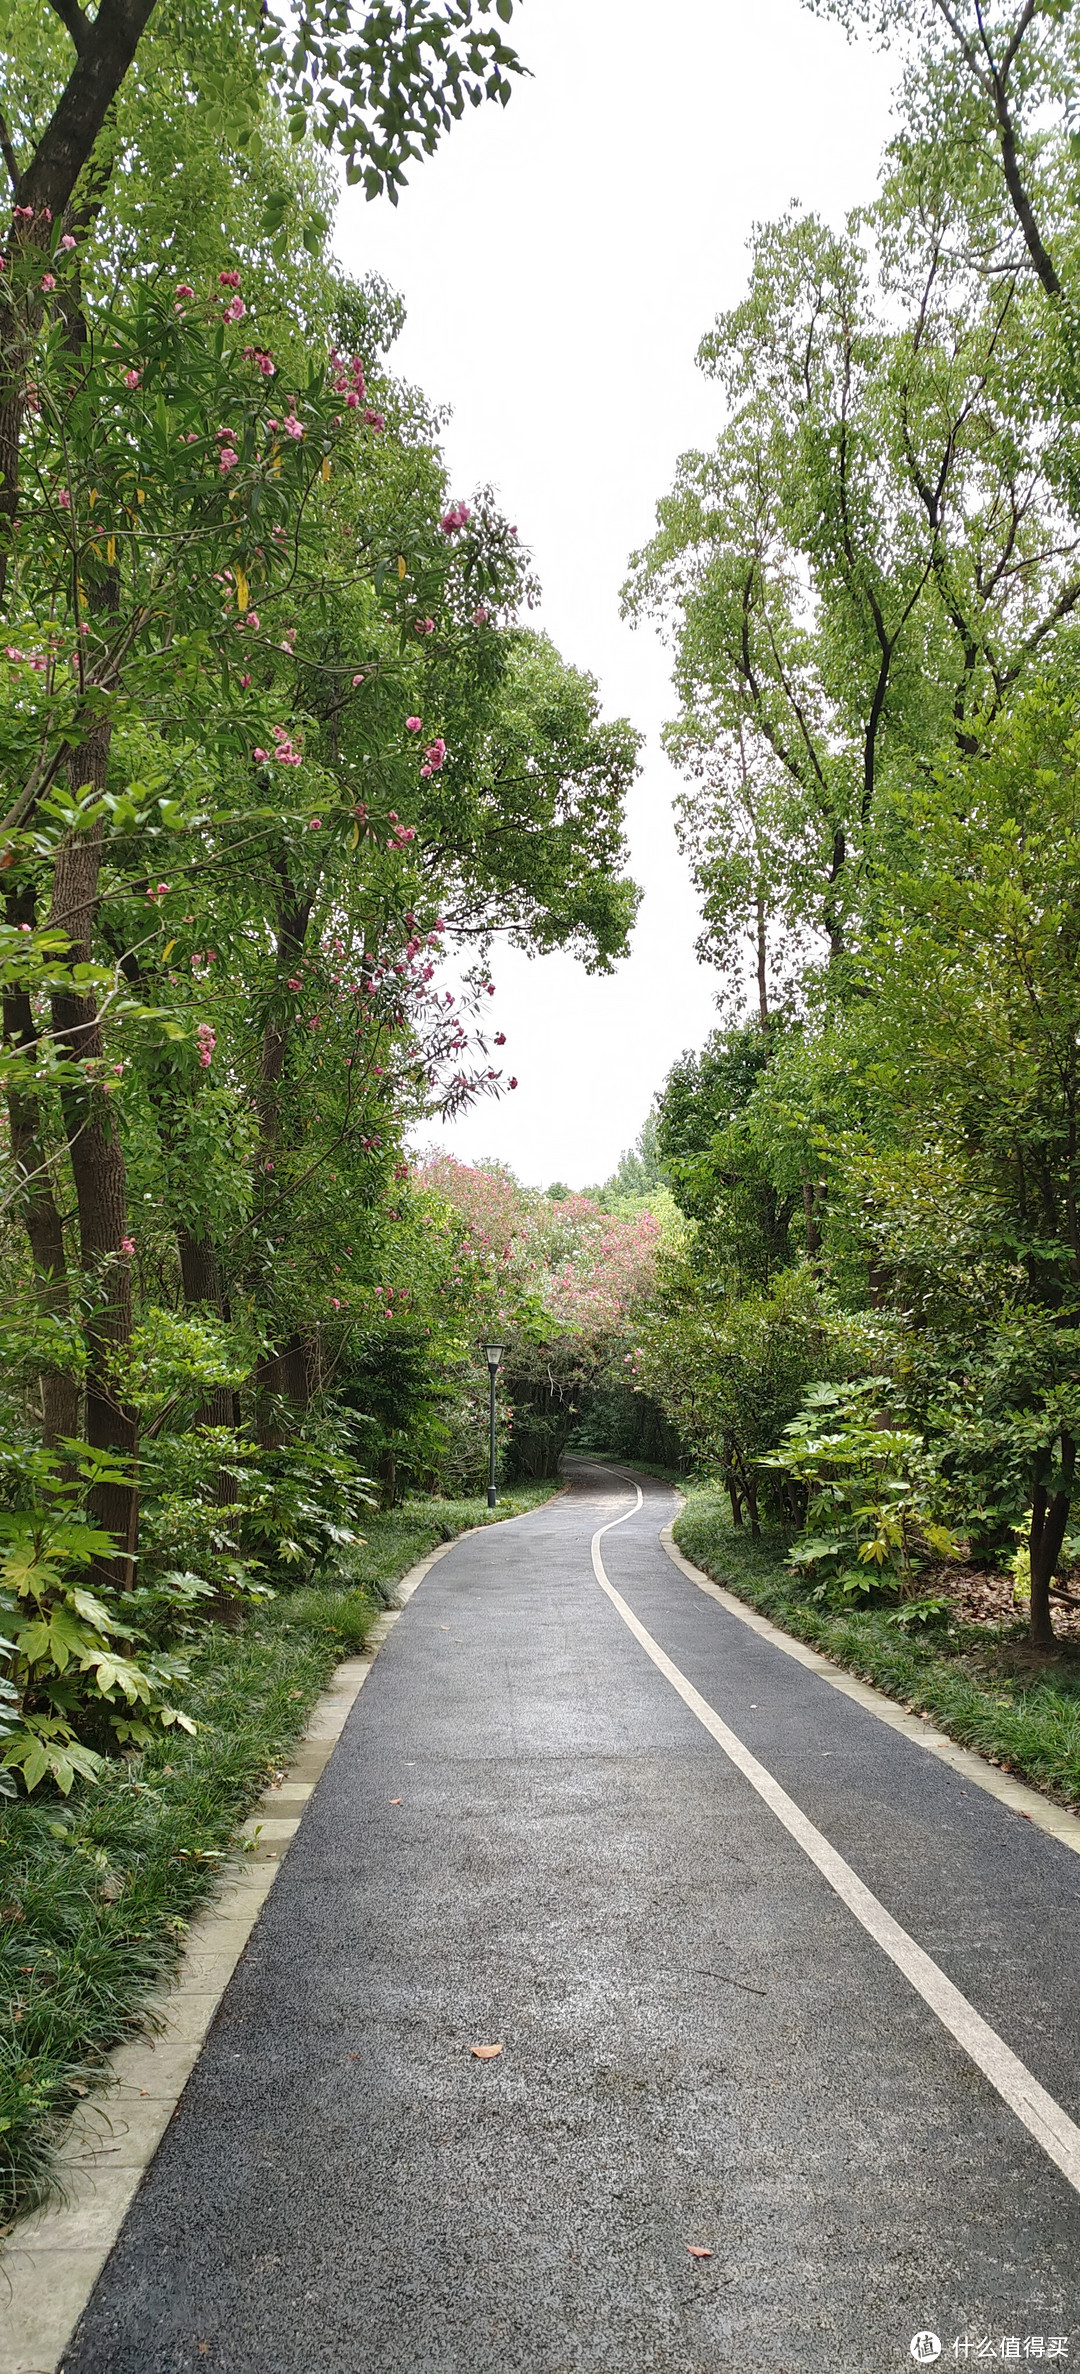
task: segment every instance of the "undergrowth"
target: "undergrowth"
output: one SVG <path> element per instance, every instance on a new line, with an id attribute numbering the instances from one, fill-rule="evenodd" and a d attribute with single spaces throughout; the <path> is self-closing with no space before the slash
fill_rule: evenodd
<path id="1" fill-rule="evenodd" d="M 998 1629 L 956 1622 L 916 1637 L 889 1623 L 887 1608 L 832 1609 L 807 1602 L 805 1585 L 781 1564 L 789 1536 L 778 1527 L 765 1528 L 760 1542 L 733 1526 L 726 1496 L 713 1488 L 692 1489 L 674 1528 L 674 1539 L 687 1559 L 785 1629 L 915 1711 L 928 1713 L 946 1734 L 1071 1807 L 1080 1807 L 1080 1649 L 1065 1640 L 1051 1657 L 1031 1652 L 1022 1625 Z"/>
<path id="2" fill-rule="evenodd" d="M 511 1517 L 544 1500 L 557 1487 L 540 1484 L 505 1493 L 493 1518 L 481 1501 L 415 1501 L 366 1521 L 366 1543 L 350 1551 L 341 1583 L 297 1589 L 246 1613 L 237 1631 L 214 1629 L 196 1659 L 184 1704 L 198 1725 L 193 1737 L 174 1731 L 139 1755 L 111 1759 L 96 1786 L 78 1784 L 69 1800 L 39 1795 L 0 1807 L 0 2219 L 6 2223 L 47 2194 L 58 2124 L 101 2078 L 107 2051 L 142 2023 L 147 1994 L 180 1958 L 187 1925 L 211 1893 L 250 1805 L 290 1751 L 338 1660 L 361 1649 L 374 1619 L 412 1563 L 470 1526 Z"/>

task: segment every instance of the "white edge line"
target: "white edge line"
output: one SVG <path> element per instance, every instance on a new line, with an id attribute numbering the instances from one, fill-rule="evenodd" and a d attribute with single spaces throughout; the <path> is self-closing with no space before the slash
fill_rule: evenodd
<path id="1" fill-rule="evenodd" d="M 636 1514 L 644 1502 L 640 1487 L 635 1482 L 636 1504 L 594 1534 L 590 1548 L 595 1577 L 625 1624 L 669 1683 L 859 1922 L 933 2012 L 1076 2191 L 1080 2193 L 1080 2129 L 929 1956 L 898 1923 L 823 1835 L 667 1656 L 608 1579 L 599 1546 L 604 1535 Z"/>
<path id="2" fill-rule="evenodd" d="M 671 1521 L 660 1530 L 659 1539 L 665 1551 L 688 1580 L 753 1631 L 825 1681 L 964 1778 L 1074 1852 L 1080 1853 L 1080 1817 L 1027 1785 L 996 1769 L 974 1750 L 966 1748 L 928 1722 L 838 1665 L 818 1650 L 790 1634 L 693 1565 L 673 1541 Z"/>

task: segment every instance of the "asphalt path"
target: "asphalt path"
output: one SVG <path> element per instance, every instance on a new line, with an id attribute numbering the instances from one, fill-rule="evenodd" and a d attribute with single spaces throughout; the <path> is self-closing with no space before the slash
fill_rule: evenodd
<path id="1" fill-rule="evenodd" d="M 1080 2195 L 703 1724 L 595 1577 L 590 1547 L 599 1528 L 632 1510 L 600 1545 L 609 1584 L 652 1641 L 1071 2120 L 1080 2120 L 1080 1864 L 1076 1856 L 756 1634 L 681 1575 L 656 1538 L 676 1505 L 666 1486 L 625 1476 L 577 1462 L 569 1493 L 528 1516 L 459 1542 L 422 1582 L 380 1654 L 314 1796 L 65 2361 L 65 2374 L 665 2374 L 874 2374 L 911 2365 L 914 2334 L 937 2334 L 943 2362 L 1080 2361 Z"/>

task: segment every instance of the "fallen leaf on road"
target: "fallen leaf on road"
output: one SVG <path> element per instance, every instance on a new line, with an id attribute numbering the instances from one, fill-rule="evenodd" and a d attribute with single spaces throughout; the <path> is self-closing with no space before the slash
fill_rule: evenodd
<path id="1" fill-rule="evenodd" d="M 712 2254 L 711 2249 L 703 2246 L 685 2245 L 687 2252 L 693 2258 L 702 2260 L 711 2258 Z"/>
<path id="2" fill-rule="evenodd" d="M 472 2056 L 483 2060 L 495 2058 L 503 2052 L 503 2043 L 494 2043 L 492 2044 L 474 2044 L 471 2049 Z"/>
<path id="3" fill-rule="evenodd" d="M 402 1798 L 398 1797 L 389 1801 L 391 1805 L 401 1805 L 403 1801 Z"/>
<path id="4" fill-rule="evenodd" d="M 359 2052 L 350 2052 L 347 2057 L 352 2061 L 358 2061 L 364 2056 Z"/>

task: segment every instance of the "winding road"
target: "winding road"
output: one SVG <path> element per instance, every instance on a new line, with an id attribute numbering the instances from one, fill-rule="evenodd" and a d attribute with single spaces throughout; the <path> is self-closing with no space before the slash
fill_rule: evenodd
<path id="1" fill-rule="evenodd" d="M 779 1649 L 680 1573 L 657 1537 L 677 1505 L 666 1485 L 577 1461 L 563 1498 L 456 1544 L 421 1583 L 378 1657 L 305 1816 L 65 2360 L 65 2374 L 682 2374 L 875 2374 L 921 2362 L 962 2363 L 1080 2359 L 1080 1859 Z"/>

